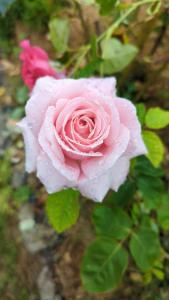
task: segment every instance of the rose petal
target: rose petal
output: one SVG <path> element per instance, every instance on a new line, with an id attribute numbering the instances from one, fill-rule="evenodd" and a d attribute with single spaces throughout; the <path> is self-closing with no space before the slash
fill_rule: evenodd
<path id="1" fill-rule="evenodd" d="M 101 202 L 104 198 L 111 186 L 112 176 L 111 170 L 107 170 L 109 171 L 100 176 L 96 178 L 91 180 L 87 180 L 83 182 L 78 185 L 78 188 L 83 196 L 93 200 L 97 202 Z"/>
<path id="2" fill-rule="evenodd" d="M 53 193 L 58 191 L 64 188 L 69 186 L 69 181 L 64 177 L 56 170 L 52 164 L 52 163 L 48 157 L 45 153 L 41 152 L 38 157 L 37 162 L 37 176 L 44 185 L 48 193 Z"/>
<path id="3" fill-rule="evenodd" d="M 84 82 L 91 87 L 94 88 L 98 91 L 98 90 L 105 95 L 108 96 L 114 97 L 116 94 L 116 81 L 115 77 L 100 78 L 96 78 L 92 77 L 94 78 L 89 78 L 85 79 L 85 78 L 80 79 L 81 82 Z"/>
<path id="4" fill-rule="evenodd" d="M 121 123 L 127 127 L 129 129 L 130 133 L 130 139 L 128 147 L 125 154 L 131 158 L 142 154 L 146 154 L 147 150 L 144 144 L 141 134 L 141 127 L 136 114 L 136 110 L 134 105 L 129 101 L 125 99 L 119 98 L 115 98 L 115 103 L 119 112 L 120 118 Z"/>
<path id="5" fill-rule="evenodd" d="M 20 46 L 23 50 L 20 55 L 20 58 L 21 60 L 25 58 L 26 55 L 29 55 L 31 59 L 31 55 L 34 58 L 36 55 L 37 59 L 42 59 L 48 61 L 49 58 L 48 57 L 47 53 L 41 48 L 37 46 L 32 46 L 30 45 L 30 41 L 28 40 L 23 40 L 20 42 Z"/>
<path id="6" fill-rule="evenodd" d="M 21 48 L 26 49 L 30 47 L 30 41 L 25 39 L 26 40 L 22 40 L 19 45 L 20 45 Z"/>
<path id="7" fill-rule="evenodd" d="M 41 128 L 38 138 L 40 144 L 43 150 L 48 156 L 51 160 L 53 165 L 56 169 L 58 171 L 65 177 L 71 181 L 77 181 L 80 173 L 79 167 L 76 161 L 71 161 L 68 159 L 64 157 L 62 150 L 56 139 L 55 134 L 54 122 L 55 114 L 55 107 L 49 107 L 46 113 L 45 119 Z"/>
<path id="8" fill-rule="evenodd" d="M 129 159 L 125 157 L 122 157 L 114 164 L 111 170 L 111 171 L 113 175 L 111 186 L 111 188 L 115 191 L 117 191 L 121 184 L 123 184 L 126 179 L 127 175 L 129 171 L 130 163 Z"/>
<path id="9" fill-rule="evenodd" d="M 26 118 L 24 118 L 16 125 L 22 130 L 23 138 L 24 136 L 25 150 L 26 155 L 25 162 L 25 167 L 27 172 L 31 172 L 35 170 L 36 168 L 36 162 L 39 150 L 39 146 L 38 143 L 33 134 L 30 127 L 28 126 Z"/>
<path id="10" fill-rule="evenodd" d="M 101 202 L 104 198 L 110 188 L 111 188 L 115 191 L 117 191 L 120 186 L 125 180 L 129 171 L 129 159 L 128 159 L 124 157 L 118 160 L 113 166 L 102 175 L 94 179 L 90 180 L 86 180 L 78 185 L 78 187 L 83 196 L 92 199 L 97 202 Z"/>
<path id="11" fill-rule="evenodd" d="M 68 79 L 63 79 L 57 80 L 51 77 L 47 76 L 40 78 L 36 81 L 36 82 L 32 92 L 31 97 L 27 103 L 26 108 L 26 115 L 28 119 L 29 124 L 31 124 L 32 128 L 32 130 L 36 133 L 38 133 L 42 123 L 44 119 L 45 113 L 48 107 L 52 105 L 56 105 L 58 99 L 64 98 L 71 99 L 82 95 L 85 89 L 85 88 L 78 80 Z"/>
<path id="12" fill-rule="evenodd" d="M 85 97 L 85 99 L 91 101 L 93 95 L 97 98 L 98 104 L 102 97 L 104 98 L 104 94 L 99 95 L 99 88 L 98 91 L 94 88 L 90 87 L 90 84 L 87 85 L 86 79 L 79 80 L 69 79 L 63 79 L 57 80 L 48 76 L 44 77 L 40 78 L 36 81 L 31 97 L 27 103 L 26 108 L 26 115 L 28 119 L 29 124 L 31 124 L 33 131 L 37 133 L 44 118 L 45 112 L 48 106 L 56 104 L 58 99 L 63 98 L 72 99 L 78 97 Z M 107 102 L 111 103 L 110 102 L 112 98 L 107 97 Z M 101 79 L 96 79 L 97 83 L 99 83 Z M 108 81 L 111 79 L 107 79 L 106 82 Z M 113 84 L 114 80 L 113 78 L 112 82 Z M 106 95 L 105 100 L 106 102 Z M 37 108 L 39 109 L 34 109 Z"/>
<path id="13" fill-rule="evenodd" d="M 108 147 L 105 153 L 102 150 L 103 155 L 101 158 L 97 158 L 93 157 L 92 159 L 87 159 L 83 161 L 82 162 L 81 166 L 84 173 L 86 177 L 92 179 L 99 176 L 112 167 L 122 154 L 126 151 L 128 144 L 130 136 L 129 131 L 126 127 L 122 125 L 121 128 L 119 136 L 115 143 L 112 146 Z"/>

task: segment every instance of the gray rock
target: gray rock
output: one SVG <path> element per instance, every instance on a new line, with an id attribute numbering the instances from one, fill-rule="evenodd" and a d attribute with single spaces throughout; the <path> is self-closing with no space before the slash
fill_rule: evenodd
<path id="1" fill-rule="evenodd" d="M 34 215 L 33 213 L 32 206 L 28 204 L 24 204 L 20 209 L 19 216 L 18 214 L 19 218 L 19 221 L 24 221 L 25 219 L 32 218 L 34 219 Z"/>
<path id="2" fill-rule="evenodd" d="M 25 178 L 25 172 L 23 171 L 19 171 L 15 170 L 14 174 L 13 172 L 12 181 L 12 185 L 14 188 L 18 188 L 18 187 L 22 186 L 23 182 L 24 184 Z"/>
<path id="3" fill-rule="evenodd" d="M 0 148 L 3 148 L 4 146 L 4 144 L 9 135 L 7 130 L 6 129 L 6 123 L 7 117 L 7 113 L 6 113 L 2 110 L 0 110 Z"/>
<path id="4" fill-rule="evenodd" d="M 39 290 L 40 298 L 42 300 L 62 300 L 60 296 L 55 294 L 55 283 L 53 282 L 51 274 L 48 267 L 46 265 L 42 270 L 38 278 L 38 282 L 37 280 Z"/>
<path id="5" fill-rule="evenodd" d="M 27 250 L 32 253 L 35 253 L 45 249 L 46 248 L 50 245 L 52 240 L 56 240 L 57 239 L 57 235 L 56 234 L 52 228 L 44 224 L 35 223 L 34 217 L 31 205 L 30 204 L 26 204 L 21 207 L 19 214 L 19 228 L 21 232 L 24 243 Z"/>

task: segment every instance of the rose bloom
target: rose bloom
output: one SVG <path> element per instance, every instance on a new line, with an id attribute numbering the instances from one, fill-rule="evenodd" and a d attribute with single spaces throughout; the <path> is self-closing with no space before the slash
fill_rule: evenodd
<path id="1" fill-rule="evenodd" d="M 129 170 L 129 163 L 131 158 L 146 153 L 146 149 L 141 136 L 141 128 L 137 117 L 135 108 L 133 104 L 127 100 L 116 96 L 115 85 L 115 78 L 95 79 L 66 79 L 56 80 L 50 77 L 44 77 L 37 81 L 31 96 L 26 106 L 26 117 L 18 124 L 22 131 L 24 137 L 26 152 L 26 169 L 28 172 L 37 171 L 37 176 L 45 186 L 48 193 L 52 193 L 67 187 L 71 187 L 80 190 L 81 194 L 96 201 L 102 201 L 109 189 L 117 191 L 119 187 L 125 180 Z"/>
<path id="2" fill-rule="evenodd" d="M 28 86 L 29 90 L 33 90 L 32 89 L 37 79 L 41 77 L 46 76 L 48 75 L 56 78 L 57 79 L 63 78 L 65 76 L 61 73 L 57 73 L 50 65 L 49 60 L 47 53 L 41 48 L 36 46 L 31 46 L 29 40 L 25 40 L 21 41 L 20 45 L 23 50 L 20 54 L 20 59 L 22 62 L 21 72 L 24 83 Z"/>

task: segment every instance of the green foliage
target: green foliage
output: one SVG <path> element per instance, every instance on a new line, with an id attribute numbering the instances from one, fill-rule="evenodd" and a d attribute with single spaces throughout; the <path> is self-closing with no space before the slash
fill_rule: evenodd
<path id="1" fill-rule="evenodd" d="M 156 1 L 155 3 L 151 3 L 147 10 L 147 12 L 150 16 L 154 15 L 159 12 L 160 9 L 162 4 L 162 0 L 158 0 L 160 1 Z"/>
<path id="2" fill-rule="evenodd" d="M 20 255 L 20 240 L 16 234 L 16 229 L 12 227 L 17 221 L 12 220 L 12 216 L 8 217 L 4 214 L 0 214 L 0 255 L 1 259 L 0 282 L 0 298 L 4 300 L 9 300 L 9 294 L 13 294 L 11 299 L 24 300 L 29 300 L 30 292 L 27 287 L 27 283 L 24 279 L 23 273 L 19 271 L 21 266 L 23 267 L 23 261 Z"/>
<path id="3" fill-rule="evenodd" d="M 0 194 L 0 214 L 2 215 L 6 215 L 14 213 L 14 206 L 16 209 L 20 205 L 28 200 L 31 192 L 30 188 L 26 186 L 23 186 L 19 187 L 15 190 L 12 186 L 11 182 L 12 176 L 12 168 L 10 160 L 10 152 L 6 151 L 4 155 L 0 160 L 0 189 L 1 193 Z"/>
<path id="4" fill-rule="evenodd" d="M 23 117 L 25 113 L 25 109 L 24 106 L 29 98 L 29 93 L 28 88 L 24 85 L 20 87 L 19 87 L 16 92 L 16 96 L 15 96 L 17 104 L 20 104 L 12 110 L 11 114 L 11 118 L 15 120 L 19 120 Z"/>
<path id="5" fill-rule="evenodd" d="M 49 36 L 52 43 L 55 49 L 60 53 L 64 53 L 68 48 L 69 29 L 69 25 L 67 20 L 66 19 L 54 18 L 49 23 Z"/>
<path id="6" fill-rule="evenodd" d="M 4 186 L 9 183 L 12 175 L 11 165 L 9 159 L 9 155 L 7 152 L 1 160 L 0 158 L 0 186 Z"/>
<path id="7" fill-rule="evenodd" d="M 103 57 L 104 61 L 102 64 L 102 69 L 103 73 L 107 74 L 111 74 L 116 73 L 121 71 L 130 64 L 133 59 L 134 59 L 138 52 L 138 48 L 134 45 L 130 44 L 122 44 L 118 39 L 114 38 L 109 38 L 111 39 L 104 39 L 101 44 L 102 52 L 102 59 Z"/>
<path id="8" fill-rule="evenodd" d="M 82 0 L 85 5 L 90 5 L 95 3 L 95 0 Z"/>
<path id="9" fill-rule="evenodd" d="M 130 250 L 133 257 L 137 265 L 140 269 L 142 271 L 146 271 L 152 268 L 160 254 L 160 243 L 157 235 L 153 230 L 145 228 L 140 228 L 137 232 L 133 233 L 133 235 L 130 242 Z"/>
<path id="10" fill-rule="evenodd" d="M 157 211 L 157 216 L 158 222 L 161 228 L 165 230 L 169 231 L 169 196 L 168 194 L 164 194 L 160 199 Z"/>
<path id="11" fill-rule="evenodd" d="M 128 262 L 128 255 L 126 251 L 122 246 L 122 245 L 116 242 L 111 239 L 103 238 L 98 238 L 88 247 L 83 258 L 81 269 L 81 276 L 83 284 L 86 289 L 91 292 L 102 292 L 110 290 L 116 287 L 120 283 L 122 276 L 126 269 Z"/>
<path id="12" fill-rule="evenodd" d="M 23 289 L 20 283 L 18 288 L 18 276 L 13 276 L 18 268 L 18 246 L 14 243 L 18 241 L 18 237 L 13 238 L 16 231 L 17 233 L 16 228 L 12 229 L 13 224 L 16 224 L 16 220 L 14 220 L 14 215 L 16 204 L 14 197 L 15 194 L 20 194 L 19 192 L 22 188 L 22 200 L 25 196 L 25 193 L 28 188 L 26 187 L 22 187 L 15 191 L 14 190 L 11 183 L 12 175 L 11 159 L 10 155 L 10 151 L 6 151 L 3 156 L 0 160 L 0 207 L 0 240 L 1 238 L 0 247 L 1 266 L 0 275 L 0 294 L 2 299 L 8 299 L 9 292 L 12 293 L 13 297 L 19 300 L 23 299 L 27 300 L 28 296 L 23 283 Z M 10 287 L 8 286 L 10 281 Z"/>
<path id="13" fill-rule="evenodd" d="M 136 185 L 134 181 L 128 180 L 123 184 L 121 185 L 118 191 L 119 192 L 112 192 L 112 193 L 108 200 L 109 200 L 110 204 L 112 202 L 113 204 L 123 206 L 123 207 L 129 204 L 133 199 L 133 197 L 135 193 L 136 189 Z"/>
<path id="14" fill-rule="evenodd" d="M 148 128 L 155 129 L 160 129 L 166 127 L 168 124 L 169 126 L 169 111 L 164 110 L 158 107 L 154 108 L 150 108 L 147 112 L 145 121 Z"/>
<path id="15" fill-rule="evenodd" d="M 137 158 L 135 166 L 135 170 L 134 170 L 137 182 L 138 191 L 144 201 L 144 204 L 146 208 L 150 211 L 157 208 L 159 204 L 160 199 L 163 197 L 163 193 L 165 192 L 165 187 L 162 178 L 164 175 L 162 168 L 156 168 L 151 164 L 149 160 L 144 157 L 140 157 L 138 158 Z"/>
<path id="16" fill-rule="evenodd" d="M 20 106 L 15 108 L 14 108 L 11 114 L 11 118 L 15 120 L 20 120 L 24 115 L 25 110 L 24 109 L 24 108 Z"/>
<path id="17" fill-rule="evenodd" d="M 169 231 L 169 202 L 164 177 L 164 171 L 159 166 L 163 159 L 164 147 L 158 135 L 152 131 L 144 130 L 143 137 L 148 150 L 147 158 L 142 156 L 132 160 L 129 176 L 125 183 L 119 188 L 118 192 L 110 192 L 103 206 L 97 204 L 93 211 L 92 220 L 95 230 L 96 238 L 89 246 L 85 252 L 81 268 L 81 276 L 85 289 L 91 292 L 105 292 L 117 287 L 121 280 L 128 263 L 128 256 L 132 264 L 132 268 L 141 271 L 144 284 L 150 283 L 154 276 L 160 280 L 164 279 L 163 259 L 161 255 L 160 236 L 161 231 Z M 88 45 L 82 45 L 77 49 L 70 49 L 68 43 L 70 26 L 67 20 L 61 18 L 66 16 L 67 8 L 71 8 L 71 13 L 75 8 L 72 1 L 23 0 L 17 0 L 6 12 L 5 19 L 0 15 L 0 44 L 7 43 L 9 50 L 13 42 L 12 38 L 15 33 L 16 22 L 25 26 L 27 30 L 24 39 L 28 35 L 32 27 L 46 36 L 49 27 L 48 36 L 57 52 L 57 57 L 61 57 L 60 66 L 64 67 L 76 78 L 102 75 L 106 74 L 110 75 L 123 71 L 135 58 L 139 50 L 135 45 L 128 43 L 131 37 L 130 20 L 134 18 L 135 9 L 141 6 L 141 1 L 130 1 L 130 3 L 123 3 L 113 0 L 83 0 L 87 4 L 97 3 L 102 14 L 112 15 L 112 23 L 105 31 L 96 24 L 97 34 L 89 31 Z M 76 223 L 79 213 L 78 193 L 72 190 L 65 190 L 47 197 L 46 210 L 50 224 L 60 233 Z M 9 213 L 10 201 L 14 201 L 14 208 L 28 200 L 31 192 L 28 187 L 22 186 L 16 190 L 11 188 L 11 168 L 7 158 L 0 163 L 0 185 L 1 189 L 0 204 L 0 212 L 3 216 Z M 169 124 L 169 112 L 157 107 L 146 110 L 146 105 L 141 102 L 136 105 L 138 118 L 143 128 L 150 129 L 161 129 Z M 135 70 L 131 72 L 130 77 L 126 82 L 125 97 L 137 101 L 137 93 L 141 92 L 142 85 L 146 84 L 147 75 L 139 69 L 135 78 Z M 15 97 L 18 107 L 13 110 L 12 117 L 18 121 L 24 114 L 23 106 L 26 102 L 28 97 L 28 91 L 26 87 L 22 87 L 17 90 Z M 160 4 L 155 1 L 147 0 L 146 8 L 151 17 L 158 11 Z M 21 229 L 25 230 L 34 225 L 32 220 L 24 221 Z M 168 15 L 163 12 L 162 21 L 168 26 Z M 66 6 L 65 14 L 58 12 L 58 7 Z M 120 79 L 125 80 L 127 69 Z M 0 2 L 0 11 L 3 4 L 11 1 Z M 145 56 L 146 67 L 148 68 L 148 60 Z M 2 219 L 0 215 L 0 224 Z"/>
<path id="18" fill-rule="evenodd" d="M 148 152 L 147 156 L 155 167 L 158 167 L 162 161 L 163 160 L 164 152 L 164 147 L 162 142 L 159 136 L 155 133 L 151 131 L 145 130 L 143 132 L 143 138 L 146 146 L 148 150 Z"/>
<path id="19" fill-rule="evenodd" d="M 16 99 L 17 103 L 22 104 L 20 105 L 24 105 L 28 99 L 29 98 L 29 94 L 28 94 L 29 92 L 27 87 L 25 86 L 20 87 L 17 91 L 16 95 Z"/>
<path id="20" fill-rule="evenodd" d="M 31 192 L 30 188 L 27 186 L 22 186 L 20 187 L 16 190 L 15 190 L 13 194 L 13 198 L 16 203 L 23 203 L 27 201 L 29 199 Z"/>
<path id="21" fill-rule="evenodd" d="M 79 214 L 79 208 L 80 210 L 78 198 L 79 193 L 76 191 L 69 189 L 60 192 L 58 192 L 48 196 L 46 204 L 46 210 L 48 217 L 49 221 L 56 231 L 60 233 L 71 227 L 71 226 L 75 224 L 78 218 Z"/>
<path id="22" fill-rule="evenodd" d="M 144 104 L 143 103 L 139 103 L 137 104 L 136 105 L 137 115 L 139 120 L 142 126 L 143 124 L 144 126 L 145 121 L 146 109 Z"/>
<path id="23" fill-rule="evenodd" d="M 76 73 L 74 75 L 75 78 L 83 78 L 92 76 L 93 73 L 97 70 L 98 70 L 101 64 L 102 60 L 98 58 L 93 59 L 89 64 L 88 64 L 83 68 L 80 69 L 76 71 Z"/>
<path id="24" fill-rule="evenodd" d="M 5 15 L 5 14 L 10 7 L 10 5 L 16 1 L 17 0 L 1 0 L 0 3 L 0 14 Z"/>
<path id="25" fill-rule="evenodd" d="M 6 186 L 2 188 L 1 187 L 0 198 L 0 214 L 7 214 L 11 213 L 12 210 L 11 209 L 8 202 L 10 197 L 12 193 L 12 188 L 10 186 Z"/>
<path id="26" fill-rule="evenodd" d="M 117 0 L 105 0 L 107 1 L 103 0 L 96 0 L 96 1 L 100 6 L 100 8 L 101 14 L 106 15 L 110 13 L 110 11 L 111 13 L 114 7 L 117 2 Z"/>
<path id="27" fill-rule="evenodd" d="M 161 197 L 164 190 L 164 185 L 162 180 L 158 178 L 154 178 L 146 176 L 144 176 L 138 178 L 138 187 L 143 197 L 147 208 L 150 209 L 156 208 L 157 205 Z"/>
<path id="28" fill-rule="evenodd" d="M 57 2 L 59 1 L 35 0 L 0 0 L 0 45 L 3 50 L 2 52 L 4 56 L 9 53 L 10 54 L 12 53 L 15 46 L 16 46 L 16 42 L 14 38 L 16 33 L 15 31 L 17 22 L 21 22 L 21 27 L 26 25 L 26 27 L 35 29 L 35 31 L 38 31 L 44 34 L 44 31 L 47 32 L 48 23 L 52 13 L 57 11 L 61 6 L 65 4 L 65 0 Z M 14 3 L 11 6 L 10 3 Z M 1 13 L 4 12 L 4 14 Z"/>
<path id="29" fill-rule="evenodd" d="M 154 180 L 154 177 L 160 177 L 164 176 L 164 172 L 162 168 L 160 167 L 154 167 L 150 161 L 144 156 L 139 156 L 141 157 L 137 157 L 137 159 L 135 161 L 135 167 L 134 165 L 135 172 L 135 176 L 139 178 L 139 176 L 148 176 L 152 177 L 152 180 Z"/>
<path id="30" fill-rule="evenodd" d="M 166 189 L 162 179 L 164 175 L 162 168 L 153 166 L 151 162 L 145 156 L 141 156 L 132 161 L 131 173 L 132 179 L 127 180 L 122 186 L 117 193 L 113 193 L 104 204 L 97 204 L 92 215 L 92 221 L 94 225 L 96 235 L 96 239 L 86 250 L 84 256 L 81 269 L 81 275 L 83 284 L 86 290 L 90 292 L 103 292 L 111 290 L 117 286 L 122 277 L 123 273 L 121 263 L 119 282 L 116 278 L 117 274 L 116 267 L 119 263 L 119 257 L 111 253 L 111 247 L 119 249 L 123 251 L 122 257 L 130 255 L 133 259 L 136 265 L 143 274 L 143 282 L 148 285 L 152 280 L 154 275 L 159 280 L 164 280 L 164 272 L 163 268 L 159 235 L 159 229 L 169 230 L 169 199 L 166 195 Z M 123 264 L 125 271 L 128 258 L 124 259 Z M 116 273 L 113 273 L 112 268 L 116 269 Z M 128 214 L 125 208 L 128 207 Z M 127 248 L 129 253 L 127 255 Z"/>
<path id="31" fill-rule="evenodd" d="M 131 220 L 127 214 L 126 212 L 125 212 L 121 209 L 117 207 L 112 208 L 112 209 L 108 207 L 102 205 L 95 208 L 93 215 L 93 220 L 95 227 L 96 234 L 99 236 L 109 236 L 118 240 L 126 238 L 130 232 L 130 231 L 132 224 Z"/>
<path id="32" fill-rule="evenodd" d="M 11 196 L 12 192 L 12 188 L 10 185 L 11 176 L 12 174 L 11 169 L 11 165 L 9 159 L 9 154 L 10 153 L 6 152 L 3 158 L 0 159 L 0 213 L 1 215 L 10 214 L 12 211 L 11 207 L 9 205 L 9 200 Z"/>
<path id="33" fill-rule="evenodd" d="M 20 17 L 22 21 L 23 22 L 33 28 L 35 28 L 39 30 L 39 31 L 43 31 L 47 26 L 50 16 L 50 1 L 42 0 L 17 0 L 20 7 Z M 54 5 L 52 9 L 56 9 Z"/>

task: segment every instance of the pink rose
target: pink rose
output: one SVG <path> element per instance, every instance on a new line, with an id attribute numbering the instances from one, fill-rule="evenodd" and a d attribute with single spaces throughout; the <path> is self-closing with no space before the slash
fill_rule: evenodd
<path id="1" fill-rule="evenodd" d="M 95 79 L 66 79 L 56 80 L 50 77 L 44 77 L 37 81 L 31 97 L 27 103 L 26 108 L 26 116 L 19 124 L 23 134 L 26 148 L 26 169 L 28 172 L 37 171 L 37 176 L 45 186 L 48 192 L 51 193 L 58 191 L 66 187 L 71 187 L 80 190 L 81 194 L 96 201 L 102 201 L 107 192 L 110 188 L 117 191 L 119 187 L 125 180 L 129 170 L 129 162 L 131 158 L 146 153 L 146 149 L 141 136 L 141 128 L 136 115 L 136 111 L 134 105 L 127 100 L 117 97 L 115 91 L 115 78 Z"/>
<path id="2" fill-rule="evenodd" d="M 51 67 L 49 63 L 49 59 L 47 54 L 42 48 L 35 46 L 31 46 L 29 40 L 25 40 L 21 41 L 20 45 L 23 50 L 20 55 L 20 60 L 22 61 L 22 65 L 21 72 L 24 83 L 26 84 L 31 91 L 37 79 L 41 77 L 46 76 L 48 75 L 56 78 L 57 79 L 63 78 L 63 74 L 58 73 Z"/>

